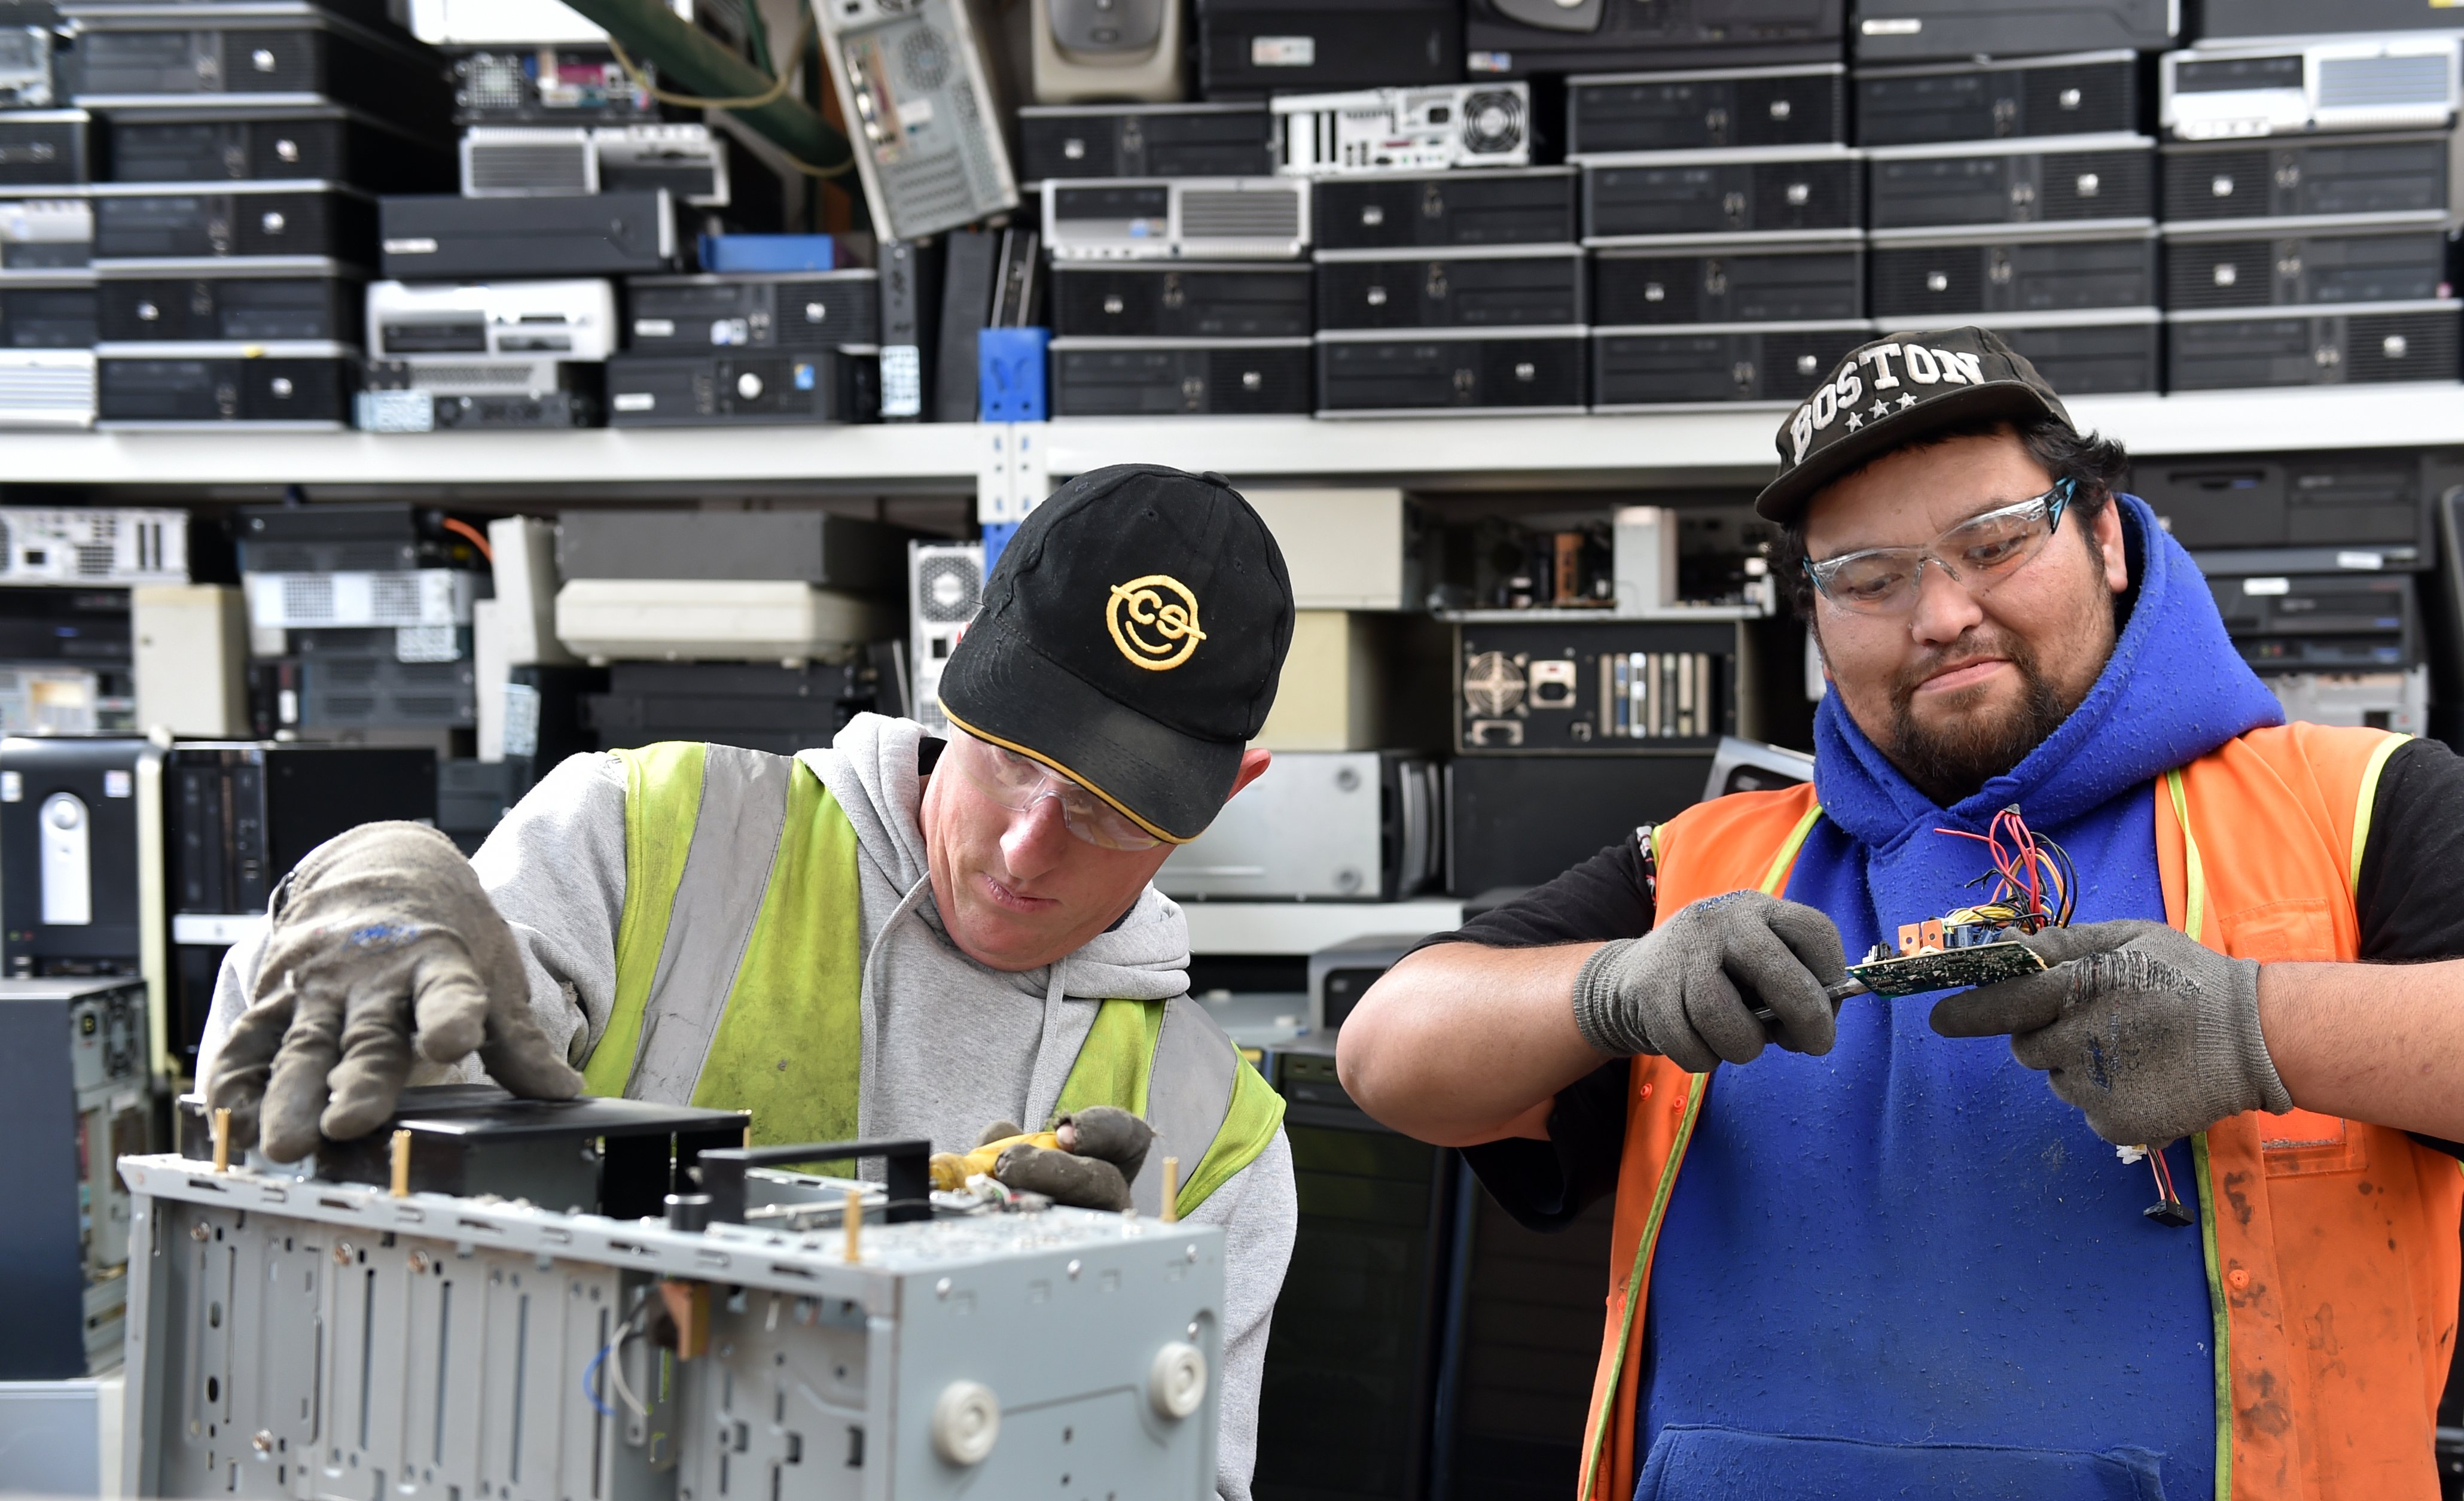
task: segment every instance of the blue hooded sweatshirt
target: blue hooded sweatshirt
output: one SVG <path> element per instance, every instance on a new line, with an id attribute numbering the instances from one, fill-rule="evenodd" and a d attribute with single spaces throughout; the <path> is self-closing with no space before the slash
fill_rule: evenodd
<path id="1" fill-rule="evenodd" d="M 2128 1165 L 1998 1039 L 1945 1040 L 1927 1026 L 1937 995 L 1845 1003 L 1834 1051 L 1816 1058 L 1777 1050 L 1715 1074 L 1664 1222 L 1649 1294 L 1637 1497 L 2019 1497 L 2043 1501 L 2205 1497 L 2213 1494 L 2217 1427 L 2211 1322 L 2200 1229 L 2168 1227 L 2142 1217 L 2156 1196 L 2148 1164 Z M 2079 708 L 2016 767 L 1945 811 L 1895 769 L 1829 695 L 1816 714 L 1816 787 L 1823 809 L 1783 893 L 1833 917 L 1852 960 L 1900 925 L 1981 899 L 1985 847 L 1936 829 L 1982 830 L 2009 804 L 2068 850 L 2079 870 L 2077 921 L 2164 917 L 2154 842 L 2154 779 L 2282 715 L 2231 644 L 2202 575 L 2140 499 L 2119 497 L 2136 596 L 2110 661 Z M 2167 1154 L 2175 1183 L 2196 1208 L 2187 1146 Z"/>

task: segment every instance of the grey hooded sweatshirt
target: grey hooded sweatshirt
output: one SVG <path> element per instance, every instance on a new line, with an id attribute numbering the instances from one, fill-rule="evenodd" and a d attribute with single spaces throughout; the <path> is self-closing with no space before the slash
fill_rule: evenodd
<path id="1" fill-rule="evenodd" d="M 860 1126 L 863 1136 L 923 1136 L 939 1147 L 967 1147 L 999 1117 L 1039 1127 L 1051 1112 L 1102 999 L 1166 1000 L 1187 989 L 1188 932 L 1180 908 L 1149 886 L 1121 921 L 1051 967 L 1010 974 L 972 960 L 947 938 L 928 882 L 916 755 L 925 731 L 913 722 L 866 715 L 851 720 L 829 749 L 801 753 L 844 808 L 857 835 L 865 954 Z M 581 754 L 559 765 L 508 813 L 472 862 L 523 953 L 537 1019 L 579 1069 L 605 1030 L 614 993 L 616 937 L 625 899 L 625 773 L 614 756 Z M 1271 1313 L 1293 1246 L 1297 1210 L 1290 1148 L 1280 1131 L 1258 1159 L 1216 1190 L 1191 1220 L 1221 1226 L 1227 1236 L 1224 1367 L 1221 1378 L 1218 1489 L 1224 1501 L 1247 1501 L 1255 1452 L 1260 1377 Z M 260 935 L 231 948 L 222 966 L 199 1057 L 199 1077 L 205 1079 L 253 987 L 264 943 Z M 452 1068 L 421 1067 L 414 1084 L 484 1080 L 475 1057 Z"/>

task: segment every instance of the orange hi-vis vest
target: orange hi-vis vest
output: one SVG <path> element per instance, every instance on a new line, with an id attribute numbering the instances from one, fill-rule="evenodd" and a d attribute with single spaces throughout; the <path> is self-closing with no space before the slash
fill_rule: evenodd
<path id="1" fill-rule="evenodd" d="M 2456 1332 L 2464 1176 L 2456 1160 L 2388 1128 L 2296 1110 L 2282 1116 L 2250 1112 L 2220 1121 L 2191 1141 L 2215 1338 L 2216 1501 L 2435 1501 L 2433 1428 Z M 2156 844 L 2167 922 L 2216 950 L 2262 961 L 2358 960 L 2356 890 L 2381 770 L 2403 738 L 2379 731 L 2298 724 L 2251 732 L 2165 777 L 2154 797 Z M 1625 1501 L 1636 1486 L 1639 1357 L 1653 1252 L 1710 1079 L 1648 1055 L 1633 1059 L 1617 1202 L 1605 1330 L 1587 1433 L 1579 1501 Z M 1660 912 L 1742 888 L 1782 895 L 1798 851 L 1821 810 L 1815 786 L 1728 795 L 1687 810 L 1654 831 Z"/>

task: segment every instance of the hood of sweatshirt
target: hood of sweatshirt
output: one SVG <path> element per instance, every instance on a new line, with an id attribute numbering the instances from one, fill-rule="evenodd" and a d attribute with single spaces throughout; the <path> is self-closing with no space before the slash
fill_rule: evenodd
<path id="1" fill-rule="evenodd" d="M 906 896 L 927 876 L 929 856 L 919 818 L 923 781 L 918 772 L 918 750 L 928 732 L 913 721 L 865 713 L 848 721 L 828 751 L 808 750 L 801 755 L 820 774 L 852 823 L 867 872 Z M 1179 905 L 1148 885 L 1121 918 L 1058 962 L 1060 994 L 1084 999 L 1161 1000 L 1185 992 L 1190 953 L 1187 922 Z M 933 941 L 954 950 L 928 885 L 914 898 L 916 915 Z M 1041 996 L 1054 987 L 1050 968 L 1009 973 L 984 968 L 986 974 L 1001 974 L 1023 992 Z M 922 940 L 925 933 L 909 938 L 892 932 L 893 941 Z"/>

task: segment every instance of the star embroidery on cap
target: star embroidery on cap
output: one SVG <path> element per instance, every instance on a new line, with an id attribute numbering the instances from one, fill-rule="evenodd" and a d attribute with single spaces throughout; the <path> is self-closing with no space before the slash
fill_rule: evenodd
<path id="1" fill-rule="evenodd" d="M 1853 411 L 1848 413 L 1845 430 L 1852 432 L 1859 430 L 1864 423 L 1863 414 Z"/>
<path id="2" fill-rule="evenodd" d="M 1903 393 L 1898 399 L 1897 404 L 1900 409 L 1904 410 L 1918 404 L 1912 394 Z"/>
<path id="3" fill-rule="evenodd" d="M 1866 413 L 1867 420 L 1878 422 L 1891 414 L 1887 399 L 1878 398 L 1876 405 Z"/>

